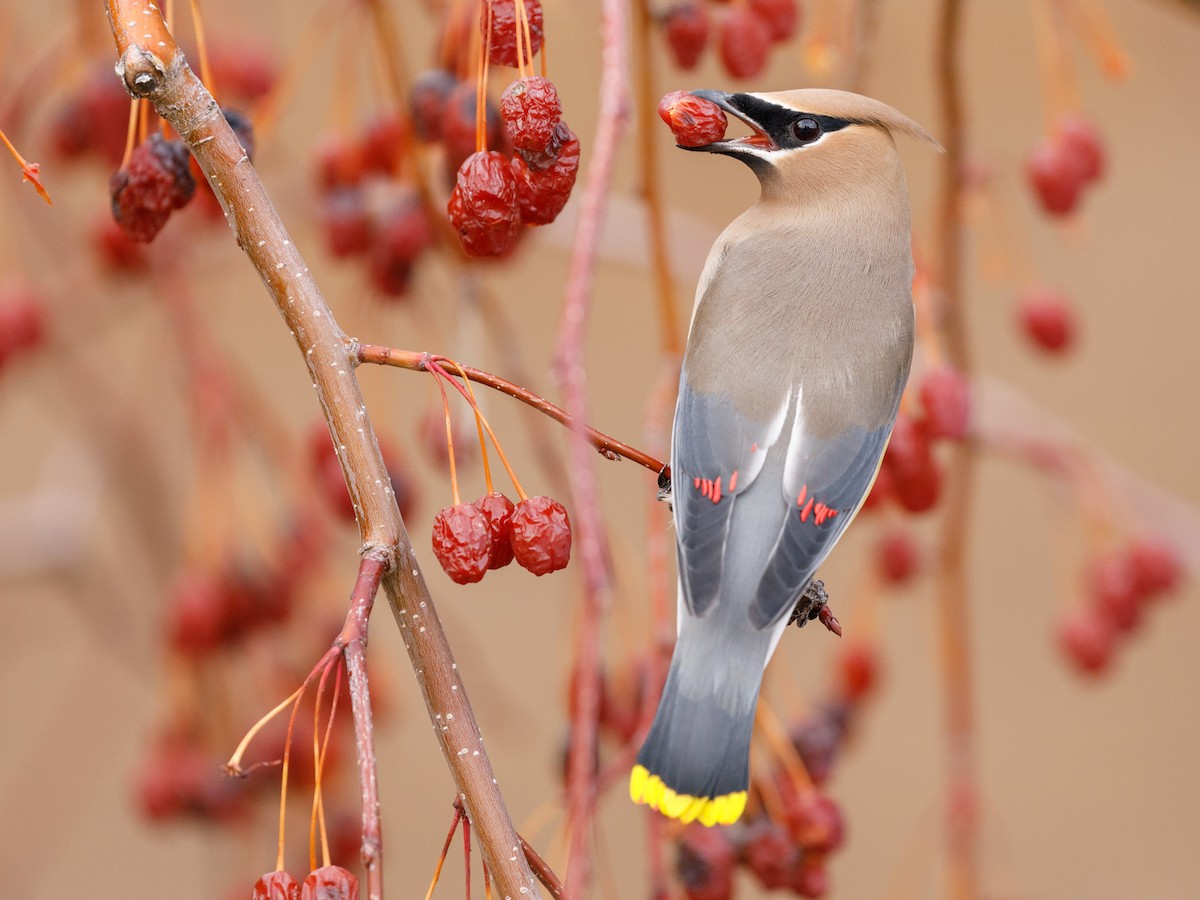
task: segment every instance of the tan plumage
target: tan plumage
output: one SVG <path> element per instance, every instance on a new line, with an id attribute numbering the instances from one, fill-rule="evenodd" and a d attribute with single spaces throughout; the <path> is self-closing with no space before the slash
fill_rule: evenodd
<path id="1" fill-rule="evenodd" d="M 893 424 L 913 351 L 912 266 L 906 187 L 892 133 L 908 134 L 938 146 L 919 126 L 889 107 L 870 98 L 830 90 L 803 90 L 772 94 L 698 92 L 749 124 L 755 134 L 696 148 L 737 157 L 751 166 L 762 184 L 761 199 L 726 228 L 714 246 L 701 276 L 682 371 L 671 453 L 680 580 L 679 636 L 662 702 L 631 779 L 631 796 L 673 816 L 712 824 L 739 816 L 748 782 L 748 748 L 761 675 L 796 602 L 868 492 Z"/>

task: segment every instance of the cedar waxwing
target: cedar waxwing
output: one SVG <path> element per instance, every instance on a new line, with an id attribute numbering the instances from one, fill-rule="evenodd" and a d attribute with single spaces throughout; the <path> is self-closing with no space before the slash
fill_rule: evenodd
<path id="1" fill-rule="evenodd" d="M 910 367 L 914 343 L 910 219 L 905 180 L 892 135 L 900 132 L 939 146 L 920 126 L 882 102 L 851 93 L 815 89 L 761 94 L 694 91 L 750 126 L 754 134 L 693 148 L 734 157 L 748 164 L 760 181 L 761 199 L 722 232 L 709 254 L 699 281 L 682 370 L 673 428 L 671 463 L 679 577 L 678 636 L 660 705 L 631 775 L 630 797 L 684 822 L 733 823 L 744 811 L 749 783 L 749 749 L 763 671 L 815 571 L 851 521 L 872 486 L 891 432 Z"/>

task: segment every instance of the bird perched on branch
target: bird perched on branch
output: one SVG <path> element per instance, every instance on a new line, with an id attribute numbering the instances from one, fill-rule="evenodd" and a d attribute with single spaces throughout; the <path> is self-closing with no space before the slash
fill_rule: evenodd
<path id="1" fill-rule="evenodd" d="M 763 672 L 802 593 L 869 493 L 890 436 L 910 367 L 914 341 L 910 217 L 904 173 L 893 138 L 900 133 L 941 147 L 920 126 L 882 102 L 851 93 L 816 89 L 760 94 L 694 91 L 751 127 L 751 135 L 690 148 L 734 157 L 751 167 L 762 185 L 759 201 L 728 226 L 712 247 L 701 275 L 681 373 L 670 454 L 679 575 L 678 637 L 660 705 L 631 775 L 631 798 L 685 822 L 733 823 L 744 810 L 749 782 L 749 748 Z"/>

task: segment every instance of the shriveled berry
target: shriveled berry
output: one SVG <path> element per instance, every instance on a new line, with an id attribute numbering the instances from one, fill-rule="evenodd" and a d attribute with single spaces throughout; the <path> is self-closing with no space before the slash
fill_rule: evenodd
<path id="1" fill-rule="evenodd" d="M 1031 153 L 1026 162 L 1026 175 L 1044 211 L 1053 216 L 1065 216 L 1076 208 L 1083 183 L 1083 169 L 1078 158 L 1066 149 L 1062 142 L 1051 137 L 1043 139 Z"/>
<path id="2" fill-rule="evenodd" d="M 743 849 L 743 858 L 747 866 L 766 890 L 774 890 L 788 886 L 791 872 L 800 852 L 785 828 L 780 824 L 764 818 L 756 822 Z"/>
<path id="3" fill-rule="evenodd" d="M 121 227 L 112 218 L 110 214 L 104 213 L 92 225 L 91 240 L 103 264 L 114 271 L 134 272 L 144 270 L 148 264 L 145 247 L 142 243 L 131 240 Z"/>
<path id="4" fill-rule="evenodd" d="M 213 74 L 213 79 L 219 87 L 223 96 L 227 93 L 246 101 L 256 101 L 266 96 L 276 83 L 277 67 L 265 45 L 255 45 L 243 42 L 235 43 L 217 42 L 208 49 L 209 64 Z"/>
<path id="5" fill-rule="evenodd" d="M 234 626 L 236 611 L 226 584 L 217 575 L 206 572 L 190 572 L 184 574 L 173 587 L 167 603 L 167 636 L 169 647 L 184 655 L 195 658 L 202 658 L 216 651 L 227 638 Z"/>
<path id="6" fill-rule="evenodd" d="M 380 217 L 371 250 L 370 273 L 373 284 L 388 296 L 403 296 L 407 291 L 413 265 L 422 253 L 433 245 L 434 236 L 431 224 L 419 200 L 414 196 L 397 203 Z"/>
<path id="7" fill-rule="evenodd" d="M 156 740 L 138 769 L 136 787 L 141 812 L 149 819 L 158 821 L 188 816 L 208 822 L 227 822 L 245 813 L 246 782 L 228 778 L 220 772 L 220 762 L 201 749 L 193 740 L 181 736 L 167 735 Z"/>
<path id="8" fill-rule="evenodd" d="M 1098 675 L 1109 666 L 1115 646 L 1115 633 L 1111 624 L 1092 610 L 1080 608 L 1068 612 L 1060 621 L 1057 634 L 1060 650 L 1077 669 L 1086 674 Z"/>
<path id="9" fill-rule="evenodd" d="M 728 124 L 725 114 L 715 103 L 683 91 L 674 91 L 667 94 L 660 100 L 658 111 L 660 118 L 670 127 L 678 145 L 685 147 L 700 147 L 710 144 L 723 138 Z"/>
<path id="10" fill-rule="evenodd" d="M 733 894 L 733 872 L 737 859 L 735 849 L 726 829 L 704 827 L 694 823 L 687 826 L 679 842 L 676 869 L 682 887 L 688 900 L 729 900 Z"/>
<path id="11" fill-rule="evenodd" d="M 1053 135 L 1062 148 L 1062 152 L 1072 159 L 1079 178 L 1084 184 L 1103 178 L 1106 165 L 1105 153 L 1101 137 L 1095 125 L 1079 112 L 1067 112 L 1060 116 L 1054 124 Z"/>
<path id="12" fill-rule="evenodd" d="M 795 32 L 799 17 L 799 12 L 797 0 L 749 0 L 748 6 L 768 27 L 770 35 L 772 41 L 779 42 L 789 39 Z"/>
<path id="13" fill-rule="evenodd" d="M 844 818 L 837 803 L 826 794 L 816 791 L 809 791 L 802 795 L 797 806 L 789 811 L 789 828 L 797 843 L 806 850 L 819 852 L 824 854 L 832 852 L 840 846 L 844 838 Z"/>
<path id="14" fill-rule="evenodd" d="M 688 0 L 670 7 L 664 14 L 662 22 L 664 30 L 664 35 L 676 64 L 682 69 L 689 70 L 697 65 L 708 40 L 710 28 L 710 20 L 705 6 L 695 0 Z"/>
<path id="15" fill-rule="evenodd" d="M 1067 297 L 1059 291 L 1049 288 L 1038 288 L 1025 293 L 1019 300 L 1018 316 L 1022 330 L 1035 345 L 1049 353 L 1056 354 L 1067 350 L 1074 344 L 1077 327 L 1075 314 Z"/>
<path id="16" fill-rule="evenodd" d="M 531 60 L 541 47 L 543 32 L 543 12 L 540 0 L 523 0 L 528 23 L 529 43 L 525 41 L 524 19 L 518 17 L 515 0 L 489 0 L 480 7 L 480 34 L 488 41 L 489 61 L 494 64 L 514 67 L 518 67 L 517 29 L 521 28 L 521 47 L 526 61 Z M 488 35 L 490 9 L 490 40 Z"/>
<path id="17" fill-rule="evenodd" d="M 1177 550 L 1163 539 L 1152 535 L 1147 535 L 1134 540 L 1128 549 L 1129 557 L 1138 582 L 1148 599 L 1156 597 L 1177 587 L 1183 575 L 1183 566 Z"/>
<path id="18" fill-rule="evenodd" d="M 491 492 L 474 503 L 486 519 L 491 542 L 489 552 L 488 569 L 497 569 L 508 565 L 514 557 L 510 536 L 510 521 L 514 506 L 511 500 L 500 492 Z"/>
<path id="19" fill-rule="evenodd" d="M 539 169 L 526 162 L 527 153 L 521 153 L 512 160 L 511 166 L 518 185 L 518 199 L 521 222 L 533 225 L 543 225 L 554 221 L 568 202 L 578 173 L 580 157 L 580 145 L 578 137 L 561 121 L 556 128 L 551 146 L 557 146 L 557 155 L 549 166 Z"/>
<path id="20" fill-rule="evenodd" d="M 343 187 L 329 191 L 322 199 L 321 224 L 328 250 L 334 257 L 343 258 L 364 253 L 371 246 L 373 234 L 373 224 L 363 192 L 358 187 Z"/>
<path id="21" fill-rule="evenodd" d="M 134 149 L 126 166 L 110 178 L 110 192 L 113 217 L 132 241 L 150 242 L 166 223 L 172 211 L 183 207 L 190 201 L 195 191 L 196 183 L 189 169 L 189 153 L 182 141 L 167 141 L 156 132 Z"/>
<path id="22" fill-rule="evenodd" d="M 126 144 L 130 104 L 130 98 L 113 74 L 111 65 L 100 65 L 89 70 L 84 80 L 52 118 L 50 140 L 55 151 L 65 158 L 71 159 L 90 154 L 114 166 L 121 162 Z"/>
<path id="23" fill-rule="evenodd" d="M 771 41 L 771 28 L 747 6 L 736 6 L 731 9 L 721 21 L 719 31 L 719 44 L 720 56 L 725 69 L 732 78 L 745 79 L 759 75 L 765 66 Z"/>
<path id="24" fill-rule="evenodd" d="M 436 515 L 433 525 L 433 550 L 444 571 L 454 581 L 459 584 L 475 583 L 482 579 L 489 566 L 492 538 L 488 520 L 474 504 L 462 503 L 457 505 L 444 508 Z"/>
<path id="25" fill-rule="evenodd" d="M 546 150 L 562 117 L 562 107 L 556 88 L 550 80 L 541 76 L 534 75 L 516 80 L 507 87 L 501 97 L 500 112 L 506 133 L 514 148 L 536 152 Z"/>
<path id="26" fill-rule="evenodd" d="M 398 172 L 406 134 L 406 123 L 402 118 L 394 113 L 381 113 L 370 120 L 364 128 L 362 140 L 362 152 L 366 171 L 392 176 Z"/>
<path id="27" fill-rule="evenodd" d="M 461 82 L 451 93 L 446 101 L 441 124 L 441 138 L 443 145 L 447 170 L 453 172 L 460 168 L 463 162 L 476 151 L 476 123 L 477 91 L 473 82 Z M 499 148 L 505 138 L 498 108 L 490 98 L 485 99 L 486 134 L 485 141 L 489 148 Z"/>
<path id="28" fill-rule="evenodd" d="M 459 84 L 458 79 L 450 72 L 444 69 L 431 69 L 423 72 L 417 77 L 410 91 L 409 100 L 409 111 L 414 130 L 417 136 L 423 140 L 431 142 L 441 140 L 443 115 L 449 96 Z"/>
<path id="29" fill-rule="evenodd" d="M 851 708 L 841 701 L 817 708 L 789 732 L 789 736 L 814 783 L 819 785 L 827 781 L 831 774 L 845 737 Z"/>
<path id="30" fill-rule="evenodd" d="M 563 568 L 569 563 L 572 539 L 570 524 L 566 509 L 557 501 L 547 496 L 534 496 L 521 501 L 516 505 L 511 517 L 511 542 L 515 557 L 519 564 L 536 575 L 543 575 Z"/>
<path id="31" fill-rule="evenodd" d="M 359 894 L 358 878 L 341 866 L 329 865 L 314 870 L 305 878 L 300 891 L 300 900 L 358 900 Z"/>
<path id="32" fill-rule="evenodd" d="M 924 425 L 930 437 L 958 440 L 964 437 L 968 429 L 970 416 L 970 390 L 967 381 L 959 371 L 950 365 L 943 365 L 926 373 L 921 380 L 919 387 L 919 397 L 925 414 Z"/>
<path id="33" fill-rule="evenodd" d="M 881 576 L 887 582 L 894 584 L 902 584 L 910 580 L 919 567 L 920 557 L 916 542 L 910 530 L 902 528 L 893 528 L 881 536 L 876 549 L 877 566 Z"/>
<path id="34" fill-rule="evenodd" d="M 518 181 L 509 158 L 495 151 L 473 153 L 459 168 L 456 185 L 448 203 L 449 218 L 458 232 L 463 249 L 471 256 L 495 256 L 503 253 L 516 241 L 521 223 Z"/>
<path id="35" fill-rule="evenodd" d="M 879 676 L 879 661 L 877 649 L 873 644 L 860 639 L 852 639 L 842 644 L 837 663 L 839 695 L 850 703 L 856 703 L 864 699 L 875 689 Z"/>
<path id="36" fill-rule="evenodd" d="M 794 871 L 790 883 L 790 887 L 798 896 L 806 898 L 820 898 L 826 896 L 829 890 L 829 881 L 828 872 L 824 864 L 808 861 L 802 861 Z"/>
<path id="37" fill-rule="evenodd" d="M 319 184 L 323 189 L 328 190 L 341 187 L 352 187 L 361 183 L 365 169 L 365 159 L 362 146 L 355 140 L 344 135 L 335 133 L 324 136 L 317 146 L 317 167 Z"/>
<path id="38" fill-rule="evenodd" d="M 253 900 L 299 900 L 300 894 L 300 885 L 291 874 L 285 871 L 273 871 L 265 874 L 255 883 L 252 896 Z"/>

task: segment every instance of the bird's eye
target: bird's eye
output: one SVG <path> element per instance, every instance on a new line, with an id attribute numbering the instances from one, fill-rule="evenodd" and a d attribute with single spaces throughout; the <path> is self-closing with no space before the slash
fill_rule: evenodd
<path id="1" fill-rule="evenodd" d="M 792 133 L 796 140 L 803 144 L 811 143 L 820 137 L 822 133 L 822 129 L 820 123 L 816 120 L 810 117 L 805 116 L 798 119 L 792 123 L 791 128 Z"/>

